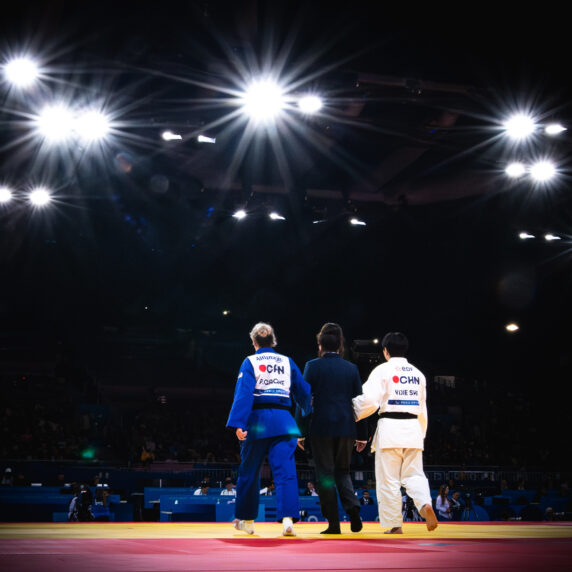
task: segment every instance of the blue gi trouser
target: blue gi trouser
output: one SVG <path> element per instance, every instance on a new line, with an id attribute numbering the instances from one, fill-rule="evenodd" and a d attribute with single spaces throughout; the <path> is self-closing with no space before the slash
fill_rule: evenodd
<path id="1" fill-rule="evenodd" d="M 235 513 L 236 518 L 242 520 L 254 520 L 258 514 L 260 490 L 260 469 L 267 454 L 276 489 L 277 511 L 277 519 L 280 523 L 284 517 L 292 517 L 295 522 L 299 517 L 299 494 L 294 456 L 298 438 L 286 435 L 252 440 L 247 439 L 241 443 L 241 463 L 237 483 L 237 493 Z"/>

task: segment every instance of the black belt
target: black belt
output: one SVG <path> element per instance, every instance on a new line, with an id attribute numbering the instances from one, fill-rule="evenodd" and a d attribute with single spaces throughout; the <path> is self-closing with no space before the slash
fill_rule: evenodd
<path id="1" fill-rule="evenodd" d="M 381 419 L 382 418 L 403 419 L 416 419 L 419 417 L 418 416 L 410 413 L 398 412 L 384 412 L 379 415 Z"/>
<path id="2" fill-rule="evenodd" d="M 268 403 L 269 404 L 258 403 L 254 403 L 252 407 L 253 410 L 258 409 L 277 409 L 290 410 L 291 406 L 284 405 L 280 404 Z"/>

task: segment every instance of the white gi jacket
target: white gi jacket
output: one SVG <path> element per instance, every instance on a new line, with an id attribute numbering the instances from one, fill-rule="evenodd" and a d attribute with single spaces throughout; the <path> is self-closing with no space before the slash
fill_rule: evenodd
<path id="1" fill-rule="evenodd" d="M 422 450 L 427 427 L 426 388 L 426 377 L 403 357 L 392 357 L 389 361 L 376 367 L 371 373 L 367 381 L 362 388 L 363 394 L 352 399 L 356 421 L 369 416 L 376 412 L 391 412 L 408 413 L 417 415 L 417 419 L 404 419 L 380 418 L 377 425 L 377 429 L 372 442 L 371 450 L 391 448 L 413 448 Z"/>

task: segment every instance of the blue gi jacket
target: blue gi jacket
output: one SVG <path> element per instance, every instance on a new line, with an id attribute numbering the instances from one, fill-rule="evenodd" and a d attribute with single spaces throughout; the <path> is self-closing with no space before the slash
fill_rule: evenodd
<path id="1" fill-rule="evenodd" d="M 233 402 L 226 426 L 248 430 L 248 439 L 258 439 L 283 435 L 300 436 L 299 428 L 289 410 L 292 405 L 292 397 L 306 415 L 311 409 L 311 394 L 310 387 L 293 361 L 288 357 L 277 353 L 271 348 L 262 348 L 244 360 L 239 371 Z"/>

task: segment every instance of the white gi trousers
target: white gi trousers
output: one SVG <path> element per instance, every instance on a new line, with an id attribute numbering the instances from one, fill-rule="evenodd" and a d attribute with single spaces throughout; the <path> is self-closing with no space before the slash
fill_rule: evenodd
<path id="1" fill-rule="evenodd" d="M 426 504 L 431 505 L 432 501 L 428 481 L 423 470 L 422 449 L 412 448 L 388 448 L 382 449 L 376 448 L 375 456 L 376 489 L 380 522 L 381 526 L 390 528 L 401 527 L 403 522 L 401 485 L 405 488 L 407 493 L 412 499 L 418 511 Z"/>

